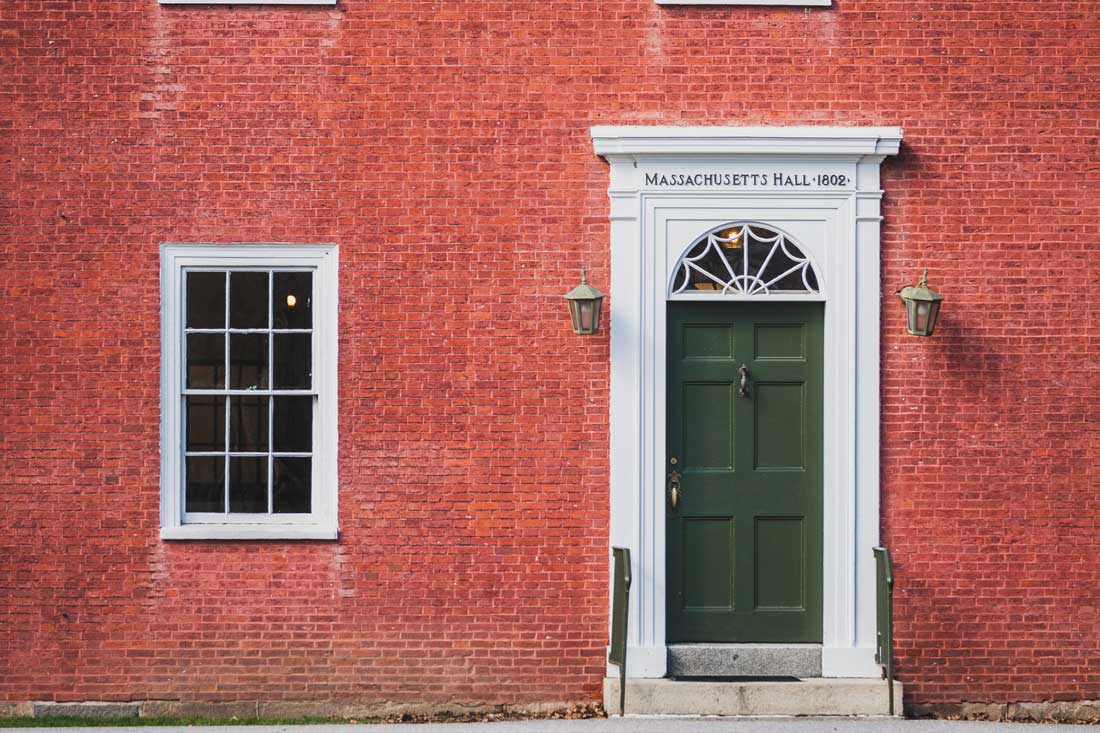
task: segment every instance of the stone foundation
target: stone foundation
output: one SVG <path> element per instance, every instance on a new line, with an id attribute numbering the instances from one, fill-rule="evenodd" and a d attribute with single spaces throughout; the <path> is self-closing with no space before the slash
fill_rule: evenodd
<path id="1" fill-rule="evenodd" d="M 906 705 L 905 712 L 907 717 L 990 721 L 1080 723 L 1100 723 L 1100 700 L 1080 700 L 1076 701 L 1051 701 L 1006 703 L 966 702 Z"/>
<path id="2" fill-rule="evenodd" d="M 521 705 L 462 704 L 458 703 L 406 703 L 390 702 L 368 703 L 296 701 L 245 701 L 211 702 L 162 700 L 124 702 L 66 702 L 0 701 L 0 717 L 69 717 L 109 719 L 153 718 L 272 719 L 303 718 L 372 719 L 402 717 L 460 717 L 481 715 L 508 717 L 590 717 L 603 713 L 591 703 L 540 703 Z M 979 702 L 925 703 L 905 706 L 905 717 L 1017 722 L 1100 723 L 1100 700 L 1001 703 Z"/>
<path id="3" fill-rule="evenodd" d="M 516 717 L 592 717 L 602 714 L 602 709 L 590 702 L 564 703 L 540 703 L 508 705 L 446 703 L 419 703 L 385 702 L 371 703 L 299 701 L 240 701 L 216 702 L 157 700 L 118 702 L 87 701 L 83 702 L 0 702 L 0 717 L 129 719 L 138 718 L 282 719 L 301 718 L 370 719 L 390 719 L 405 716 L 414 718 L 483 716 Z"/>

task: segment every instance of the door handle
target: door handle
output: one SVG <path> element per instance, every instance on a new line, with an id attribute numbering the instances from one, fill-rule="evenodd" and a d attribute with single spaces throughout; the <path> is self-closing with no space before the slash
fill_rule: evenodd
<path id="1" fill-rule="evenodd" d="M 680 484 L 681 474 L 674 470 L 668 474 L 668 495 L 670 508 L 675 512 L 678 508 L 682 496 L 682 492 Z"/>
<path id="2" fill-rule="evenodd" d="M 741 398 L 748 398 L 749 396 L 748 385 L 749 371 L 745 364 L 742 364 L 738 371 L 740 375 L 740 385 L 738 395 Z"/>

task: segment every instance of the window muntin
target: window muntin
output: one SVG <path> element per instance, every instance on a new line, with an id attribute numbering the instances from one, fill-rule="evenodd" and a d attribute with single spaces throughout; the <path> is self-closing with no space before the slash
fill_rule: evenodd
<path id="1" fill-rule="evenodd" d="M 337 249 L 335 245 L 262 244 L 166 244 L 162 246 L 161 538 L 166 539 L 336 539 L 336 409 Z"/>
<path id="2" fill-rule="evenodd" d="M 809 258 L 798 245 L 785 234 L 762 224 L 747 222 L 733 222 L 711 230 L 690 245 L 677 263 L 670 294 L 673 298 L 687 294 L 698 296 L 712 295 L 717 296 L 762 297 L 774 294 L 818 296 L 821 291 L 818 276 Z"/>
<path id="3" fill-rule="evenodd" d="M 313 272 L 309 270 L 222 268 L 218 269 L 184 269 L 185 329 L 183 405 L 184 433 L 183 520 L 189 522 L 222 521 L 228 514 L 310 514 L 312 501 L 313 424 L 318 394 L 313 389 Z"/>

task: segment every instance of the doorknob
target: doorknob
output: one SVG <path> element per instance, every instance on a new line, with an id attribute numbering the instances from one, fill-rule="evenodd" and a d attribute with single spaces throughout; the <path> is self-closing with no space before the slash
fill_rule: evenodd
<path id="1" fill-rule="evenodd" d="M 680 484 L 681 474 L 673 469 L 668 476 L 668 494 L 670 507 L 673 511 L 677 510 L 679 505 L 682 494 Z"/>
<path id="2" fill-rule="evenodd" d="M 748 383 L 749 371 L 744 363 L 738 370 L 740 375 L 740 387 L 737 395 L 741 398 L 749 398 Z"/>

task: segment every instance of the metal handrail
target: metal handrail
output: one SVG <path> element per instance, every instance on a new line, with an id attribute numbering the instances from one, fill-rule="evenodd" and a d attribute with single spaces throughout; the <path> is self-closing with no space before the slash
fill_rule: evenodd
<path id="1" fill-rule="evenodd" d="M 892 717 L 895 713 L 894 693 L 893 638 L 893 594 L 894 580 L 890 552 L 884 547 L 873 547 L 876 564 L 876 609 L 877 629 L 875 662 L 883 667 L 883 677 L 888 681 L 889 713 Z"/>
<path id="2" fill-rule="evenodd" d="M 614 567 L 611 638 L 608 659 L 609 663 L 618 665 L 620 673 L 620 716 L 625 714 L 625 697 L 628 619 L 629 613 L 629 592 L 631 584 L 631 565 L 629 549 L 613 547 Z"/>

